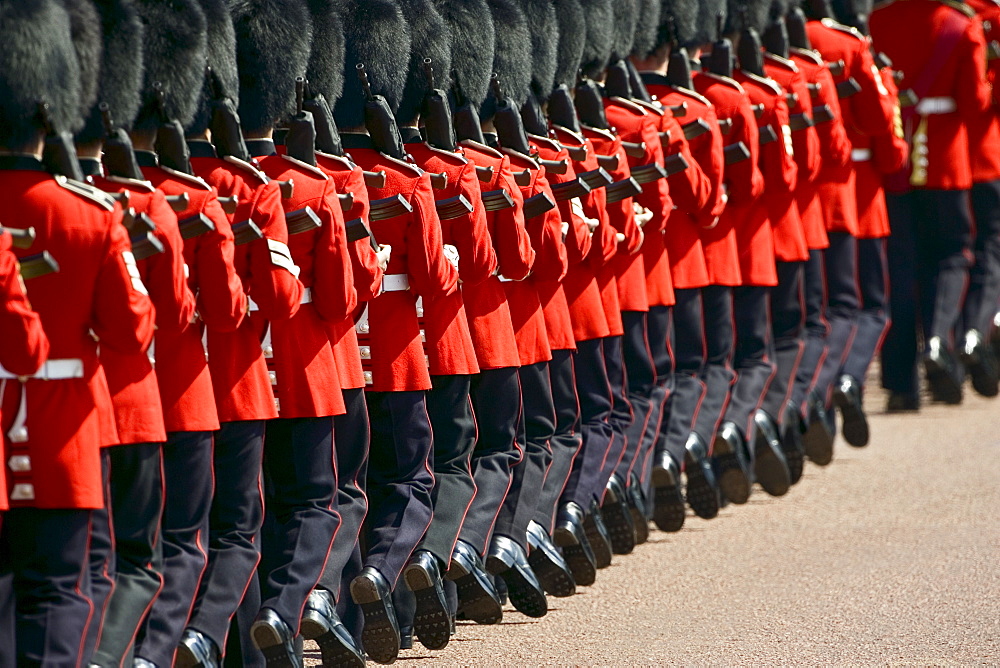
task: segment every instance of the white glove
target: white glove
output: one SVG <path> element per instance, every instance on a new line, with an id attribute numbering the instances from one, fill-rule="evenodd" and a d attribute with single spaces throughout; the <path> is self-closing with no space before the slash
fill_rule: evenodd
<path id="1" fill-rule="evenodd" d="M 379 268 L 384 272 L 386 271 L 389 263 L 392 249 L 390 245 L 386 244 L 382 244 L 376 254 Z"/>
<path id="2" fill-rule="evenodd" d="M 455 246 L 448 244 L 444 244 L 443 247 L 445 257 L 457 270 L 459 263 L 459 254 L 458 250 Z"/>
<path id="3" fill-rule="evenodd" d="M 645 226 L 652 218 L 653 214 L 650 210 L 635 202 L 633 202 L 634 219 L 637 225 L 641 228 Z"/>

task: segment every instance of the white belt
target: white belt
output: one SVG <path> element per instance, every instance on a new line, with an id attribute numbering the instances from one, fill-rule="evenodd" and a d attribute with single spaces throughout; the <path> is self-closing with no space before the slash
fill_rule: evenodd
<path id="1" fill-rule="evenodd" d="M 861 148 L 857 149 L 852 149 L 851 154 L 851 160 L 854 162 L 866 162 L 870 160 L 872 156 L 871 150 L 866 148 Z"/>
<path id="2" fill-rule="evenodd" d="M 299 303 L 304 304 L 312 303 L 313 300 L 311 288 L 304 288 Z M 253 299 L 248 296 L 248 311 L 253 312 L 259 311 L 259 307 Z"/>
<path id="3" fill-rule="evenodd" d="M 957 110 L 957 105 L 955 99 L 948 97 L 927 97 L 922 99 L 917 103 L 916 108 L 917 114 L 925 116 L 930 115 L 937 115 L 953 113 Z"/>
<path id="4" fill-rule="evenodd" d="M 36 373 L 26 376 L 19 376 L 12 373 L 0 366 L 0 379 L 26 379 L 59 380 L 80 378 L 84 377 L 84 367 L 82 359 L 54 359 L 46 361 Z"/>
<path id="5" fill-rule="evenodd" d="M 407 274 L 388 274 L 383 276 L 382 287 L 382 291 L 386 292 L 405 291 L 410 289 L 410 286 Z"/>
<path id="6" fill-rule="evenodd" d="M 501 274 L 498 274 L 497 277 L 500 282 L 514 282 L 514 279 L 509 278 Z"/>

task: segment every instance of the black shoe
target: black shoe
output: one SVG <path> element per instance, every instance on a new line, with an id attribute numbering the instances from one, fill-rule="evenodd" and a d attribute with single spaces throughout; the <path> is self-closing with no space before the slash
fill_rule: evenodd
<path id="1" fill-rule="evenodd" d="M 886 408 L 886 412 L 891 414 L 893 413 L 916 412 L 920 411 L 920 400 L 918 396 L 906 393 L 890 392 L 887 402 Z"/>
<path id="2" fill-rule="evenodd" d="M 781 496 L 787 493 L 791 485 L 791 477 L 786 459 L 782 450 L 775 425 L 771 419 L 765 412 L 758 410 L 754 416 L 757 433 L 755 443 L 755 454 L 754 471 L 756 479 L 770 496 Z"/>
<path id="3" fill-rule="evenodd" d="M 541 584 L 546 593 L 558 597 L 568 597 L 576 593 L 576 584 L 568 565 L 563 557 L 542 526 L 535 521 L 531 521 L 528 526 L 527 537 L 529 548 L 528 562 Z"/>
<path id="4" fill-rule="evenodd" d="M 670 532 L 676 532 L 682 528 L 685 518 L 685 510 L 684 499 L 681 491 L 679 466 L 668 452 L 664 451 L 656 454 L 657 460 L 652 470 L 651 479 L 654 494 L 653 505 L 653 521 L 661 531 Z"/>
<path id="5" fill-rule="evenodd" d="M 930 338 L 927 345 L 928 349 L 923 358 L 923 363 L 927 380 L 933 399 L 951 405 L 956 405 L 962 403 L 962 387 L 961 370 L 955 358 L 945 342 L 939 337 L 935 336 Z"/>
<path id="6" fill-rule="evenodd" d="M 595 562 L 598 569 L 606 568 L 611 565 L 613 556 L 610 536 L 599 507 L 596 500 L 592 500 L 590 508 L 584 519 L 584 529 L 595 556 Z"/>
<path id="7" fill-rule="evenodd" d="M 823 401 L 815 392 L 811 392 L 807 399 L 808 419 L 802 440 L 806 456 L 813 462 L 820 466 L 827 466 L 832 460 L 835 435 L 829 424 L 829 418 Z"/>
<path id="8" fill-rule="evenodd" d="M 544 590 L 532 570 L 522 547 L 509 537 L 493 534 L 486 562 L 488 572 L 502 579 L 506 585 L 511 602 L 518 611 L 530 617 L 539 618 L 547 614 L 548 609 Z"/>
<path id="9" fill-rule="evenodd" d="M 713 459 L 721 492 L 726 499 L 737 504 L 746 504 L 751 494 L 753 481 L 749 456 L 745 440 L 734 423 L 727 421 L 720 426 L 714 442 Z"/>
<path id="10" fill-rule="evenodd" d="M 318 588 L 312 591 L 307 600 L 300 626 L 300 632 L 303 638 L 316 641 L 320 649 L 322 657 L 322 666 L 326 668 L 354 666 L 360 668 L 365 666 L 364 654 L 342 622 L 336 612 L 336 606 L 332 593 L 324 589 Z"/>
<path id="11" fill-rule="evenodd" d="M 293 641 L 294 633 L 288 625 L 275 611 L 265 607 L 261 609 L 251 626 L 250 633 L 254 646 L 261 651 L 265 658 L 268 668 L 300 668 L 302 664 L 301 659 L 296 653 Z"/>
<path id="12" fill-rule="evenodd" d="M 997 396 L 1000 389 L 1000 369 L 998 369 L 998 362 L 992 348 L 986 344 L 981 333 L 976 330 L 969 330 L 965 336 L 961 353 L 961 359 L 971 379 L 971 383 L 975 391 L 982 396 L 990 398 Z"/>
<path id="13" fill-rule="evenodd" d="M 802 430 L 800 413 L 797 406 L 789 403 L 785 412 L 785 421 L 780 434 L 780 442 L 789 467 L 791 481 L 793 485 L 800 481 L 804 470 L 805 454 L 802 442 Z"/>
<path id="14" fill-rule="evenodd" d="M 427 648 L 433 650 L 440 650 L 446 647 L 450 638 L 451 619 L 437 558 L 427 550 L 418 550 L 413 555 L 403 573 L 404 580 L 415 596 L 416 601 L 413 628 L 418 640 Z"/>
<path id="15" fill-rule="evenodd" d="M 556 521 L 556 526 L 552 537 L 555 544 L 562 549 L 563 555 L 576 583 L 582 586 L 592 585 L 596 579 L 596 560 L 584 528 L 584 511 L 576 503 L 568 502 L 559 509 Z"/>
<path id="16" fill-rule="evenodd" d="M 600 509 L 611 540 L 611 547 L 614 554 L 628 554 L 632 552 L 636 543 L 636 534 L 632 515 L 627 505 L 626 498 L 625 486 L 617 475 L 613 473 L 606 487 L 604 499 Z"/>
<path id="17" fill-rule="evenodd" d="M 365 567 L 360 574 L 350 582 L 350 593 L 354 602 L 361 608 L 364 618 L 364 627 L 362 633 L 363 648 L 370 658 L 377 663 L 388 664 L 392 663 L 397 659 L 400 648 L 400 634 L 397 620 L 392 601 L 392 588 L 384 576 L 374 567 Z"/>
<path id="18" fill-rule="evenodd" d="M 132 668 L 158 668 L 155 664 L 145 659 L 138 657 L 133 659 Z"/>
<path id="19" fill-rule="evenodd" d="M 702 439 L 695 433 L 690 433 L 685 446 L 685 471 L 687 484 L 686 493 L 687 502 L 696 515 L 704 519 L 713 519 L 718 515 L 721 499 L 718 484 L 708 456 L 708 450 Z"/>
<path id="20" fill-rule="evenodd" d="M 481 624 L 497 624 L 502 620 L 503 612 L 500 597 L 491 579 L 485 571 L 485 567 L 477 551 L 465 541 L 458 540 L 454 549 L 447 578 L 455 582 L 458 592 L 458 610 L 461 616 Z"/>
<path id="21" fill-rule="evenodd" d="M 413 648 L 413 628 L 400 628 L 400 650 L 409 650 Z"/>
<path id="22" fill-rule="evenodd" d="M 184 631 L 175 656 L 175 668 L 218 668 L 221 660 L 220 651 L 212 640 L 200 632 L 192 628 L 188 628 Z"/>
<path id="23" fill-rule="evenodd" d="M 649 534 L 649 520 L 647 515 L 646 502 L 643 491 L 641 482 L 636 474 L 632 472 L 626 492 L 626 499 L 633 521 L 633 525 L 635 530 L 636 544 L 643 544 L 648 540 Z"/>
<path id="24" fill-rule="evenodd" d="M 867 445 L 870 437 L 868 421 L 863 408 L 862 394 L 860 385 L 852 376 L 845 374 L 840 377 L 839 382 L 833 393 L 833 403 L 840 410 L 842 419 L 842 433 L 846 442 L 850 445 L 856 447 L 863 447 Z"/>

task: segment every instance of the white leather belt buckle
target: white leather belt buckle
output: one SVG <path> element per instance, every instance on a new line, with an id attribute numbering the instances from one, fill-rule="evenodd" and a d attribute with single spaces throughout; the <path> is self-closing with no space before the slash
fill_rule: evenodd
<path id="1" fill-rule="evenodd" d="M 60 380 L 82 378 L 84 375 L 84 367 L 82 359 L 53 359 L 45 362 L 37 372 L 27 377 L 28 378 L 46 380 Z M 12 379 L 23 378 L 8 371 L 0 365 L 0 379 Z"/>
<path id="2" fill-rule="evenodd" d="M 853 149 L 851 152 L 851 160 L 854 162 L 866 162 L 870 160 L 872 155 L 870 149 L 862 148 L 857 149 Z"/>
<path id="3" fill-rule="evenodd" d="M 307 304 L 312 303 L 313 300 L 311 288 L 303 288 L 302 296 L 300 300 L 300 304 Z"/>
<path id="4" fill-rule="evenodd" d="M 928 97 L 920 100 L 916 106 L 916 112 L 920 115 L 941 115 L 955 112 L 957 109 L 956 101 L 952 98 L 948 97 Z"/>
<path id="5" fill-rule="evenodd" d="M 383 276 L 382 288 L 383 292 L 405 291 L 410 289 L 410 286 L 407 274 L 389 274 Z"/>

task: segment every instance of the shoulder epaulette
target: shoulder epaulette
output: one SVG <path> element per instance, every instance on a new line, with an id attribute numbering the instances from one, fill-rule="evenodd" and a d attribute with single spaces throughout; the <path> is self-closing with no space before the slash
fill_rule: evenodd
<path id="1" fill-rule="evenodd" d="M 151 193 L 156 190 L 152 183 L 146 180 L 142 180 L 116 176 L 112 175 L 109 175 L 104 177 L 108 182 L 119 183 L 140 192 L 147 192 Z"/>
<path id="2" fill-rule="evenodd" d="M 318 178 L 325 180 L 329 178 L 327 174 L 317 167 L 304 162 L 286 154 L 282 154 L 281 158 L 294 164 L 298 168 Z"/>
<path id="3" fill-rule="evenodd" d="M 116 201 L 111 196 L 97 188 L 76 180 L 70 179 L 62 175 L 55 175 L 54 178 L 58 185 L 80 197 L 90 201 L 108 212 L 114 211 Z"/>
<path id="4" fill-rule="evenodd" d="M 444 159 L 453 161 L 459 165 L 466 165 L 470 161 L 461 154 L 457 152 L 438 148 L 433 146 L 427 145 L 427 148 L 433 153 Z"/>
<path id="5" fill-rule="evenodd" d="M 665 111 L 654 103 L 636 99 L 632 101 L 637 105 L 641 107 L 646 111 L 660 117 L 664 116 Z"/>
<path id="6" fill-rule="evenodd" d="M 610 98 L 611 102 L 622 108 L 632 112 L 640 116 L 645 116 L 646 112 L 645 109 L 631 100 L 621 97 L 615 96 Z"/>
<path id="7" fill-rule="evenodd" d="M 460 140 L 460 145 L 469 147 L 479 151 L 498 158 L 502 158 L 504 154 L 489 146 L 470 139 Z"/>
<path id="8" fill-rule="evenodd" d="M 318 151 L 316 151 L 316 155 L 323 158 L 337 163 L 346 169 L 352 169 L 355 167 L 355 163 L 345 156 L 339 156 Z"/>
<path id="9" fill-rule="evenodd" d="M 530 156 L 512 149 L 502 147 L 501 152 L 510 158 L 512 163 L 534 171 L 542 168 L 536 160 Z"/>
<path id="10" fill-rule="evenodd" d="M 749 79 L 761 85 L 765 86 L 776 95 L 783 95 L 784 92 L 778 83 L 772 80 L 749 72 L 743 71 L 743 74 Z"/>
<path id="11" fill-rule="evenodd" d="M 192 175 L 161 165 L 160 168 L 162 170 L 173 178 L 186 182 L 187 184 L 196 186 L 200 189 L 211 191 L 212 187 L 200 177 Z"/>
<path id="12" fill-rule="evenodd" d="M 793 72 L 798 72 L 798 66 L 793 61 L 772 53 L 766 53 L 764 58 L 776 64 L 780 65 Z"/>
<path id="13" fill-rule="evenodd" d="M 704 72 L 702 75 L 724 84 L 738 91 L 741 95 L 745 94 L 745 90 L 739 82 L 729 77 L 727 77 L 708 72 Z"/>
<path id="14" fill-rule="evenodd" d="M 555 129 L 558 138 L 559 134 L 562 133 L 566 134 L 580 145 L 585 144 L 585 139 L 579 134 L 567 128 L 558 125 Z"/>
<path id="15" fill-rule="evenodd" d="M 530 142 L 534 143 L 539 146 L 543 146 L 551 151 L 558 152 L 561 148 L 557 142 L 550 138 L 532 134 L 529 134 L 528 137 Z"/>
<path id="16" fill-rule="evenodd" d="M 840 23 L 829 18 L 822 18 L 821 23 L 826 27 L 847 34 L 863 42 L 865 39 L 863 35 L 857 29 Z"/>
<path id="17" fill-rule="evenodd" d="M 408 174 L 415 178 L 423 175 L 424 171 L 417 165 L 382 154 L 382 157 L 386 160 L 390 161 L 398 170 Z"/>
<path id="18" fill-rule="evenodd" d="M 617 138 L 611 131 L 599 128 L 591 127 L 586 125 L 586 130 L 592 132 L 597 135 L 608 141 L 613 141 Z"/>
<path id="19" fill-rule="evenodd" d="M 693 90 L 683 87 L 675 86 L 671 88 L 676 92 L 700 102 L 705 105 L 711 107 L 713 106 L 710 100 Z"/>
<path id="20" fill-rule="evenodd" d="M 233 156 L 226 156 L 223 160 L 228 163 L 253 176 L 259 180 L 263 184 L 269 183 L 269 178 L 254 165 L 246 161 L 237 158 Z"/>
<path id="21" fill-rule="evenodd" d="M 819 66 L 824 66 L 825 64 L 821 55 L 817 51 L 810 49 L 804 49 L 796 47 L 791 47 L 789 50 L 791 54 L 796 55 L 806 60 Z"/>
<path id="22" fill-rule="evenodd" d="M 943 4 L 950 7 L 963 14 L 970 19 L 976 17 L 976 12 L 970 6 L 959 0 L 938 0 Z"/>
<path id="23" fill-rule="evenodd" d="M 896 0 L 884 0 L 874 3 L 873 6 L 872 11 L 886 7 L 892 4 Z"/>

